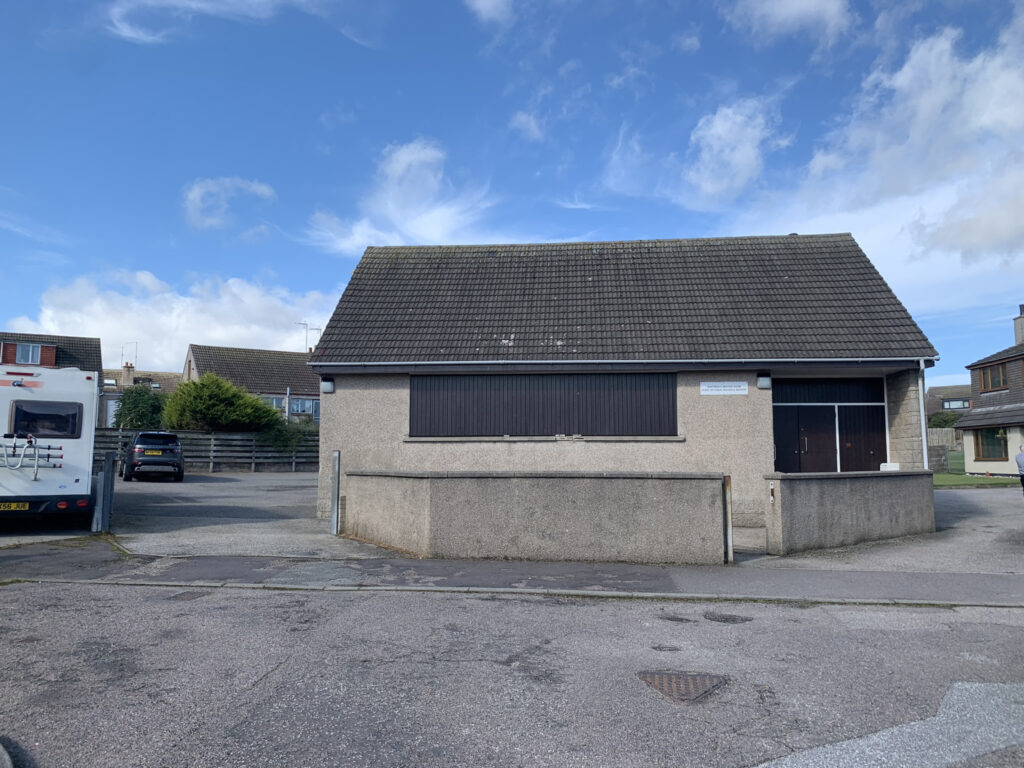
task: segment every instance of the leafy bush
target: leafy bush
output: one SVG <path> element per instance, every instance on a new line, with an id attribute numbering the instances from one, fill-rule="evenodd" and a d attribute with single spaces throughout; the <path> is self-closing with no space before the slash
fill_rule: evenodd
<path id="1" fill-rule="evenodd" d="M 932 415 L 928 420 L 927 426 L 933 428 L 940 428 L 953 427 L 960 418 L 962 414 L 948 411 L 944 411 Z"/>
<path id="2" fill-rule="evenodd" d="M 318 434 L 318 426 L 311 417 L 305 417 L 295 421 L 286 421 L 282 418 L 278 423 L 260 434 L 259 441 L 268 444 L 276 450 L 288 453 L 294 451 L 300 444 L 305 436 Z"/>
<path id="3" fill-rule="evenodd" d="M 162 425 L 162 414 L 165 398 L 163 393 L 154 392 L 151 387 L 144 384 L 138 384 L 125 389 L 119 402 L 115 413 L 113 426 L 122 429 L 144 430 L 151 429 L 159 429 Z"/>
<path id="4" fill-rule="evenodd" d="M 275 409 L 258 397 L 250 394 L 212 373 L 206 373 L 199 380 L 182 384 L 167 399 L 164 409 L 164 421 L 169 429 L 232 432 L 261 432 L 273 429 L 283 423 L 281 416 Z"/>

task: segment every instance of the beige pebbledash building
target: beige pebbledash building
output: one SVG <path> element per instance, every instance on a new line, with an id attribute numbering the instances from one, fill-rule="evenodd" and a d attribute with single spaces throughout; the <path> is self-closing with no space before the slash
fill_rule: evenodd
<path id="1" fill-rule="evenodd" d="M 321 377 L 321 464 L 319 512 L 337 514 L 345 534 L 426 556 L 718 563 L 729 560 L 733 526 L 765 527 L 770 550 L 781 553 L 934 529 L 931 482 L 926 463 L 922 375 L 937 353 L 849 234 L 623 242 L 367 249 L 309 363 Z"/>
<path id="2" fill-rule="evenodd" d="M 1014 321 L 1015 345 L 983 358 L 967 366 L 971 374 L 971 400 L 974 407 L 956 423 L 956 428 L 964 431 L 965 471 L 969 474 L 1019 475 L 1015 457 L 1024 445 L 1024 303 Z"/>

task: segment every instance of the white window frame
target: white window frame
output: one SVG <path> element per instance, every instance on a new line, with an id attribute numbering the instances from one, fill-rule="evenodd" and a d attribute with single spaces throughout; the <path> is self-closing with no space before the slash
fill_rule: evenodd
<path id="1" fill-rule="evenodd" d="M 33 365 L 39 365 L 41 357 L 41 344 L 16 342 L 16 364 Z M 27 351 L 27 355 L 22 353 Z"/>

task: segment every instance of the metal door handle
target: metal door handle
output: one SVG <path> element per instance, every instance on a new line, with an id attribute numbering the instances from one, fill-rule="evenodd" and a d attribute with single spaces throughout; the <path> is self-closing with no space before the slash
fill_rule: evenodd
<path id="1" fill-rule="evenodd" d="M 804 442 L 804 445 L 803 452 L 806 453 L 808 452 L 808 439 L 806 436 L 802 438 Z"/>

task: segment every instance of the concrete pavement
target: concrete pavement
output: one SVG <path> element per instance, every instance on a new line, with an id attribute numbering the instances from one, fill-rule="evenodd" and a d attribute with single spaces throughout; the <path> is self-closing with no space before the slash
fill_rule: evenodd
<path id="1" fill-rule="evenodd" d="M 937 533 L 779 558 L 753 552 L 741 552 L 735 567 L 646 566 L 618 563 L 428 560 L 400 557 L 385 549 L 328 535 L 326 522 L 309 516 L 315 496 L 315 478 L 304 475 L 192 475 L 185 484 L 137 483 L 119 485 L 113 517 L 115 537 L 51 540 L 0 549 L 0 579 L 177 586 L 322 590 L 444 590 L 655 598 L 922 604 L 958 606 L 1024 606 L 1024 505 L 1015 489 L 953 490 L 936 492 Z"/>

